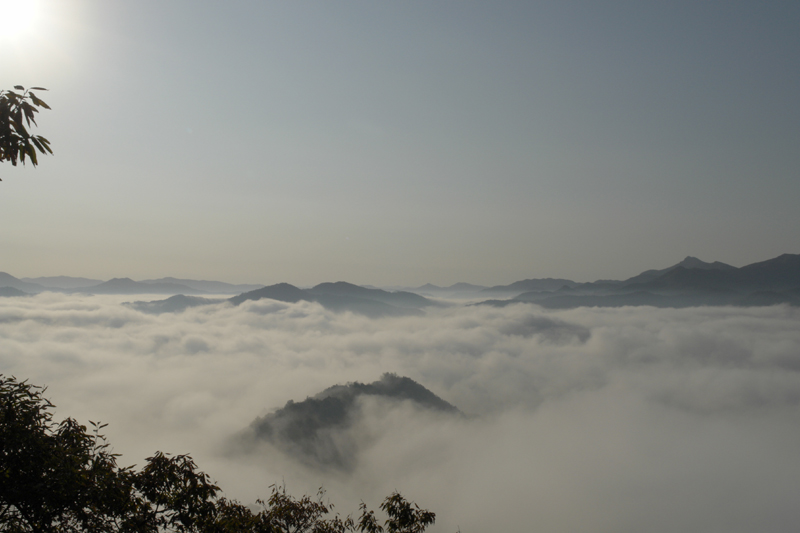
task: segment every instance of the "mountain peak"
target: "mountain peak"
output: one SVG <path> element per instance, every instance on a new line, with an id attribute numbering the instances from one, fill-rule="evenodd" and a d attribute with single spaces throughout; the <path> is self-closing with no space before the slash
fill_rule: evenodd
<path id="1" fill-rule="evenodd" d="M 688 256 L 680 262 L 673 266 L 681 266 L 685 268 L 707 268 L 710 264 L 692 256 Z"/>
<path id="2" fill-rule="evenodd" d="M 363 292 L 365 290 L 369 291 L 372 290 L 382 290 L 380 289 L 370 289 L 344 281 L 339 281 L 335 282 L 324 282 L 315 286 L 310 290 L 315 290 L 319 291 L 324 290 L 349 291 Z"/>
<path id="3" fill-rule="evenodd" d="M 383 400 L 383 409 L 390 410 L 404 404 L 411 404 L 417 409 L 440 413 L 445 416 L 462 416 L 459 410 L 422 385 L 409 378 L 387 373 L 373 383 L 350 382 L 345 385 L 335 385 L 314 396 L 298 402 L 288 401 L 285 406 L 253 421 L 248 430 L 241 434 L 243 449 L 251 448 L 260 441 L 270 442 L 304 464 L 320 469 L 351 470 L 357 465 L 359 445 L 363 437 L 354 430 L 365 415 L 361 401 L 367 398 Z"/>

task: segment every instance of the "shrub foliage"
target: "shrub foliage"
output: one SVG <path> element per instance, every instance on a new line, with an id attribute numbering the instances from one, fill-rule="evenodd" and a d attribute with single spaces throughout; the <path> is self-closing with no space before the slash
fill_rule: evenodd
<path id="1" fill-rule="evenodd" d="M 396 492 L 388 496 L 380 507 L 387 517 L 381 526 L 374 512 L 362 503 L 358 520 L 333 513 L 331 505 L 325 502 L 322 488 L 314 497 L 304 496 L 298 499 L 286 493 L 285 487 L 273 486 L 268 501 L 259 500 L 257 510 L 223 497 L 221 491 L 188 455 L 171 455 L 159 452 L 148 458 L 143 468 L 119 467 L 118 455 L 110 452 L 108 443 L 100 432 L 105 425 L 90 422 L 91 430 L 70 418 L 56 424 L 52 415 L 53 404 L 42 396 L 46 389 L 0 374 L 0 533 L 158 533 L 163 532 L 186 533 L 342 533 L 346 532 L 387 533 L 421 533 L 435 521 L 435 513 L 420 508 Z"/>

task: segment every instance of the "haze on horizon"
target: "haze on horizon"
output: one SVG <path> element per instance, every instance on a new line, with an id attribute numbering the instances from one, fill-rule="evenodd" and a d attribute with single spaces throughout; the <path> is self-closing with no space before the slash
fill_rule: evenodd
<path id="1" fill-rule="evenodd" d="M 40 114 L 38 132 L 50 138 L 55 153 L 36 168 L 0 165 L 0 208 L 3 218 L 1 270 L 19 277 L 55 276 L 218 279 L 226 282 L 306 285 L 338 280 L 377 285 L 448 285 L 460 281 L 493 286 L 531 277 L 559 277 L 583 281 L 624 279 L 650 268 L 664 268 L 689 255 L 739 266 L 798 251 L 800 169 L 800 5 L 796 2 L 508 2 L 274 2 L 30 0 L 39 10 L 21 28 L 0 35 L 0 87 L 44 85 L 51 110 Z"/>

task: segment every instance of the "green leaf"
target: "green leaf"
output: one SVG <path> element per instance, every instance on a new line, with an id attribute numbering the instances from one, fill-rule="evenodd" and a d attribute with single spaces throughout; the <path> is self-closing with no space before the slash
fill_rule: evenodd
<path id="1" fill-rule="evenodd" d="M 41 136 L 37 136 L 38 140 L 42 143 L 45 149 L 49 154 L 53 154 L 53 152 L 49 145 L 50 145 L 50 141 L 45 138 Z"/>
<path id="2" fill-rule="evenodd" d="M 36 96 L 33 92 L 29 92 L 29 95 L 34 105 L 48 109 L 50 109 L 50 107 L 42 100 L 37 97 Z"/>

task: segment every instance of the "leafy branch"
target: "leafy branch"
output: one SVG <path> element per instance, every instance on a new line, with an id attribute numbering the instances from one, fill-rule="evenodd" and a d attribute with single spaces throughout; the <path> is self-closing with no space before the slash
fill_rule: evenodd
<path id="1" fill-rule="evenodd" d="M 13 90 L 0 90 L 0 161 L 10 161 L 14 167 L 19 161 L 25 164 L 27 158 L 35 167 L 38 163 L 37 151 L 43 154 L 53 154 L 49 140 L 40 135 L 33 135 L 28 131 L 32 126 L 39 126 L 36 122 L 36 115 L 40 108 L 51 109 L 48 104 L 39 98 L 34 91 L 44 91 L 48 90 L 37 86 L 27 90 L 22 86 L 16 85 Z"/>

